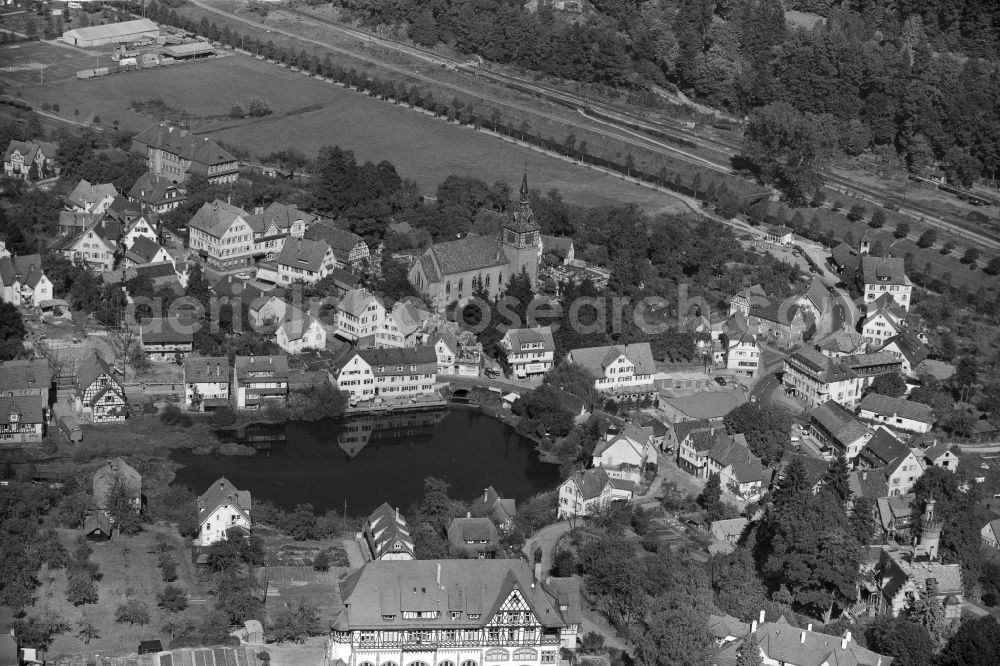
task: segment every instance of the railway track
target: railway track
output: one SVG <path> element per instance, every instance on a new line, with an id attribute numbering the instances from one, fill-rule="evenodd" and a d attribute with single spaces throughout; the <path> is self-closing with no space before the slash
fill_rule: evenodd
<path id="1" fill-rule="evenodd" d="M 302 19 L 319 23 L 344 35 L 363 42 L 379 45 L 427 62 L 488 80 L 498 85 L 535 95 L 578 112 L 593 121 L 593 115 L 587 116 L 588 110 L 605 117 L 604 124 L 612 126 L 617 132 L 602 132 L 607 136 L 635 145 L 661 151 L 669 151 L 673 157 L 700 166 L 742 177 L 733 171 L 727 159 L 739 153 L 741 146 L 739 141 L 724 136 L 713 128 L 691 128 L 683 121 L 660 116 L 654 122 L 636 114 L 631 108 L 593 99 L 546 84 L 486 69 L 476 64 L 475 60 L 460 59 L 344 24 L 293 8 L 284 8 L 285 11 Z M 1000 233 L 984 229 L 957 216 L 935 210 L 921 204 L 908 203 L 898 211 L 930 223 L 990 250 L 1000 250 Z M 893 197 L 859 182 L 825 171 L 823 175 L 826 184 L 847 194 L 889 209 L 896 208 Z M 650 137 L 645 137 L 633 130 L 658 135 L 665 134 L 716 151 L 726 158 L 724 163 L 691 154 Z M 260 24 L 221 10 L 199 0 L 191 0 L 194 5 L 248 23 L 264 27 Z M 522 106 L 501 101 L 479 92 L 463 89 L 467 93 L 522 110 L 528 110 Z M 321 42 L 295 35 L 289 35 L 315 43 Z"/>

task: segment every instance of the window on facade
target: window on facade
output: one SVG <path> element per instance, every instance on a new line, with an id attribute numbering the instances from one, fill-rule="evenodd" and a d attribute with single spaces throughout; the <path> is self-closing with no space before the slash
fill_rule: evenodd
<path id="1" fill-rule="evenodd" d="M 383 662 L 381 666 L 397 666 L 397 664 L 395 662 L 391 661 L 385 661 L 387 662 Z"/>
<path id="2" fill-rule="evenodd" d="M 532 661 L 537 658 L 537 654 L 535 650 L 528 648 L 521 648 L 513 651 L 513 659 L 516 661 L 530 660 Z"/>
<path id="3" fill-rule="evenodd" d="M 541 663 L 556 663 L 556 653 L 553 651 L 546 651 L 541 653 Z"/>
<path id="4" fill-rule="evenodd" d="M 509 654 L 506 650 L 495 648 L 487 651 L 485 657 L 485 661 L 509 661 Z"/>
<path id="5" fill-rule="evenodd" d="M 461 666 L 477 666 L 477 662 L 473 660 L 466 660 L 461 663 Z"/>

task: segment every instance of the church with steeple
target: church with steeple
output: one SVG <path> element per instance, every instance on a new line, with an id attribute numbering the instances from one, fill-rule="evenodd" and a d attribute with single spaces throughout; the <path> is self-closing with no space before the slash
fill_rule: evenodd
<path id="1" fill-rule="evenodd" d="M 499 233 L 494 236 L 468 235 L 462 239 L 435 244 L 429 247 L 409 271 L 409 280 L 431 305 L 441 309 L 453 302 L 471 296 L 475 279 L 480 277 L 486 290 L 492 298 L 502 292 L 510 276 L 524 271 L 536 284 L 541 240 L 539 224 L 535 221 L 530 205 L 526 173 L 521 184 L 519 200 L 510 206 Z"/>

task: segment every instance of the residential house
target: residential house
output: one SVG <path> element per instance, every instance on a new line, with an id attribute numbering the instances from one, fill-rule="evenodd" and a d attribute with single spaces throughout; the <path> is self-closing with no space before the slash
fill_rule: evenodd
<path id="1" fill-rule="evenodd" d="M 379 397 L 402 398 L 433 394 L 437 364 L 437 359 L 433 346 L 420 346 L 411 348 L 348 349 L 335 361 L 334 370 L 338 387 L 342 390 L 349 392 L 353 400 L 366 401 Z"/>
<path id="2" fill-rule="evenodd" d="M 846 507 L 849 514 L 855 510 L 855 503 L 862 498 L 866 498 L 875 503 L 881 498 L 887 498 L 889 493 L 883 468 L 861 468 L 850 472 L 848 476 L 848 486 L 851 491 L 851 496 L 846 503 Z M 874 524 L 875 518 L 875 507 L 870 518 Z"/>
<path id="3" fill-rule="evenodd" d="M 677 460 L 678 467 L 700 478 L 708 478 L 705 470 L 707 466 L 707 454 L 714 445 L 716 432 L 725 433 L 724 428 L 721 424 L 717 426 L 706 420 L 692 420 L 675 423 L 672 427 L 673 436 L 668 438 L 667 442 L 676 442 Z"/>
<path id="4" fill-rule="evenodd" d="M 187 264 L 180 263 L 162 262 L 133 266 L 124 270 L 124 278 L 126 282 L 141 277 L 149 280 L 155 290 L 168 289 L 177 295 L 183 294 L 187 278 L 187 274 L 180 269 Z"/>
<path id="5" fill-rule="evenodd" d="M 751 453 L 743 434 L 725 435 L 720 433 L 716 437 L 714 444 L 707 452 L 705 472 L 707 476 L 718 474 L 723 489 L 744 500 L 757 500 L 765 490 L 770 480 L 770 475 L 758 457 Z"/>
<path id="6" fill-rule="evenodd" d="M 861 262 L 861 255 L 850 246 L 843 242 L 832 248 L 830 262 L 838 274 L 848 277 L 853 278 L 859 270 Z"/>
<path id="7" fill-rule="evenodd" d="M 760 284 L 755 284 L 739 292 L 730 300 L 729 315 L 741 314 L 744 318 L 749 317 L 752 305 L 767 302 L 768 298 L 766 293 Z"/>
<path id="8" fill-rule="evenodd" d="M 75 265 L 86 268 L 97 273 L 111 272 L 114 268 L 118 257 L 119 242 L 123 228 L 122 224 L 106 217 L 97 219 L 78 235 L 66 237 L 55 244 L 52 249 L 59 252 Z"/>
<path id="9" fill-rule="evenodd" d="M 65 236 L 76 237 L 81 233 L 89 226 L 104 216 L 99 214 L 60 210 L 59 215 L 58 230 L 60 236 Z"/>
<path id="10" fill-rule="evenodd" d="M 758 370 L 762 351 L 762 347 L 758 343 L 755 336 L 748 332 L 744 332 L 737 337 L 730 338 L 724 335 L 722 342 L 725 349 L 725 368 L 736 375 L 750 377 L 756 377 Z"/>
<path id="11" fill-rule="evenodd" d="M 927 405 L 907 400 L 869 392 L 862 400 L 859 406 L 859 416 L 864 419 L 881 423 L 894 429 L 917 433 L 927 433 L 933 428 L 936 418 L 931 407 Z"/>
<path id="12" fill-rule="evenodd" d="M 745 641 L 751 641 L 756 645 L 763 664 L 770 666 L 887 666 L 893 662 L 892 657 L 882 655 L 869 650 L 858 643 L 850 629 L 846 630 L 842 636 L 831 635 L 812 630 L 812 623 L 805 629 L 794 627 L 782 616 L 774 622 L 764 622 L 762 610 L 760 621 L 754 620 L 751 624 L 750 635 L 726 645 L 717 657 L 719 663 L 734 663 Z"/>
<path id="13" fill-rule="evenodd" d="M 186 201 L 186 192 L 178 186 L 176 182 L 166 176 L 145 172 L 137 179 L 128 193 L 128 200 L 139 206 L 144 213 L 165 213 L 177 208 Z"/>
<path id="14" fill-rule="evenodd" d="M 815 347 L 824 355 L 833 358 L 862 354 L 867 351 L 867 343 L 862 333 L 849 328 L 842 328 L 828 334 L 816 341 Z"/>
<path id="15" fill-rule="evenodd" d="M 908 494 L 924 472 L 923 455 L 919 456 L 897 439 L 885 428 L 880 426 L 869 440 L 857 457 L 857 467 L 884 468 L 890 497 Z"/>
<path id="16" fill-rule="evenodd" d="M 831 399 L 814 408 L 809 414 L 810 420 L 810 433 L 822 446 L 826 450 L 831 450 L 833 455 L 843 454 L 850 461 L 858 455 L 875 432 L 861 421 L 852 413 L 835 401 Z"/>
<path id="17" fill-rule="evenodd" d="M 382 503 L 369 517 L 366 523 L 364 533 L 365 539 L 368 545 L 372 560 L 414 560 L 414 542 L 406 520 L 400 513 L 398 508 L 393 508 L 387 503 Z"/>
<path id="18" fill-rule="evenodd" d="M 557 663 L 561 648 L 575 650 L 582 621 L 582 608 L 579 582 L 571 578 L 544 577 L 519 559 L 455 559 L 438 561 L 370 561 L 340 584 L 343 609 L 332 623 L 325 661 L 350 666 L 381 663 L 462 664 L 511 663 L 528 666 Z"/>
<path id="19" fill-rule="evenodd" d="M 6 395 L 0 396 L 0 443 L 41 443 L 46 432 L 48 409 L 48 393 L 43 394 L 21 395 Z M 6 364 L 0 368 L 1 374 Z"/>
<path id="20" fill-rule="evenodd" d="M 233 386 L 236 399 L 236 408 L 240 410 L 252 410 L 261 409 L 270 403 L 282 408 L 287 405 L 289 372 L 287 356 L 281 355 L 269 355 L 263 356 L 251 355 L 235 357 Z"/>
<path id="21" fill-rule="evenodd" d="M 156 263 L 170 263 L 173 268 L 174 259 L 166 249 L 157 243 L 144 236 L 141 236 L 130 246 L 126 250 L 124 256 L 124 267 L 127 268 L 140 265 L 144 265 Z"/>
<path id="22" fill-rule="evenodd" d="M 560 237 L 541 235 L 539 250 L 541 256 L 539 258 L 541 266 L 541 258 L 546 254 L 552 255 L 563 265 L 569 265 L 575 260 L 575 249 L 573 239 L 568 237 Z"/>
<path id="23" fill-rule="evenodd" d="M 326 329 L 314 318 L 296 308 L 289 306 L 285 318 L 276 331 L 276 342 L 283 351 L 290 354 L 300 354 L 308 350 L 321 350 L 326 348 L 327 338 Z"/>
<path id="24" fill-rule="evenodd" d="M 802 346 L 792 351 L 784 363 L 783 384 L 785 391 L 811 408 L 832 399 L 848 408 L 856 407 L 865 390 L 876 377 L 889 372 L 898 372 L 901 362 L 890 354 L 876 353 L 830 358 L 810 347 Z"/>
<path id="25" fill-rule="evenodd" d="M 950 445 L 943 443 L 937 443 L 923 450 L 923 453 L 925 466 L 932 466 L 947 469 L 953 472 L 957 470 L 959 461 L 958 457 L 952 450 Z"/>
<path id="26" fill-rule="evenodd" d="M 472 506 L 474 512 L 489 515 L 501 530 L 508 530 L 513 526 L 516 515 L 516 500 L 511 498 L 502 498 L 499 492 L 491 486 L 484 490 L 482 496 L 475 499 Z"/>
<path id="27" fill-rule="evenodd" d="M 356 271 L 364 270 L 372 260 L 370 249 L 361 237 L 347 230 L 337 227 L 333 223 L 323 220 L 319 220 L 315 224 L 311 224 L 305 232 L 305 238 L 314 241 L 325 241 L 331 249 L 335 258 L 335 268 Z"/>
<path id="28" fill-rule="evenodd" d="M 873 308 L 868 316 L 863 320 L 861 332 L 870 350 L 882 349 L 888 341 L 900 335 L 905 329 L 904 312 L 894 303 L 889 307 Z"/>
<path id="29" fill-rule="evenodd" d="M 371 348 L 392 347 L 404 347 L 406 342 L 395 321 L 380 298 L 365 289 L 356 289 L 346 293 L 337 305 L 334 327 L 335 335 L 347 341 L 357 343 L 359 347 Z"/>
<path id="30" fill-rule="evenodd" d="M 943 525 L 934 513 L 934 501 L 927 502 L 924 513 L 920 518 L 920 536 L 918 546 L 883 546 L 877 573 L 880 584 L 877 597 L 871 600 L 874 613 L 899 617 L 912 607 L 913 601 L 928 594 L 930 589 L 928 582 L 932 580 L 935 595 L 943 608 L 946 621 L 961 618 L 964 594 L 961 563 L 945 564 L 941 563 L 938 556 L 938 546 Z"/>
<path id="31" fill-rule="evenodd" d="M 794 230 L 786 226 L 769 226 L 765 228 L 764 237 L 765 242 L 783 246 L 791 245 Z"/>
<path id="32" fill-rule="evenodd" d="M 461 554 L 468 558 L 486 559 L 494 556 L 499 548 L 499 534 L 497 528 L 488 517 L 472 517 L 468 513 L 465 518 L 454 518 L 448 526 L 447 535 L 449 543 L 453 551 Z"/>
<path id="33" fill-rule="evenodd" d="M 902 362 L 901 373 L 911 379 L 919 379 L 917 369 L 928 356 L 928 349 L 915 333 L 908 331 L 904 332 L 886 341 L 879 351 L 892 354 Z"/>
<path id="34" fill-rule="evenodd" d="M 115 457 L 99 467 L 94 473 L 92 479 L 92 488 L 94 505 L 97 510 L 106 514 L 107 510 L 106 504 L 109 493 L 116 484 L 120 482 L 128 492 L 130 502 L 137 512 L 141 510 L 142 504 L 142 478 L 137 470 L 120 457 Z"/>
<path id="35" fill-rule="evenodd" d="M 74 188 L 64 199 L 64 204 L 69 211 L 90 213 L 99 215 L 104 213 L 115 199 L 120 195 L 112 183 L 93 184 L 82 178 Z"/>
<path id="36" fill-rule="evenodd" d="M 592 466 L 602 468 L 613 479 L 626 480 L 638 485 L 648 466 L 657 467 L 658 455 L 652 431 L 630 423 L 624 427 L 620 434 L 608 433 L 604 441 L 597 443 L 592 458 Z"/>
<path id="37" fill-rule="evenodd" d="M 236 530 L 244 535 L 249 534 L 252 527 L 252 500 L 250 492 L 238 489 L 223 476 L 208 488 L 197 500 L 199 527 L 199 534 L 195 545 L 206 547 L 229 538 L 230 530 Z"/>
<path id="38" fill-rule="evenodd" d="M 652 433 L 653 439 L 653 444 L 661 451 L 666 450 L 665 446 L 667 438 L 672 429 L 663 421 L 659 418 L 650 414 L 637 414 L 635 417 L 635 423 L 646 431 Z"/>
<path id="39" fill-rule="evenodd" d="M 121 247 L 129 248 L 133 246 L 140 238 L 144 238 L 158 245 L 160 240 L 158 235 L 159 219 L 155 214 L 145 213 L 124 224 L 120 242 Z M 165 261 L 169 259 L 162 259 Z"/>
<path id="40" fill-rule="evenodd" d="M 253 232 L 253 253 L 258 269 L 258 279 L 266 279 L 277 284 L 279 280 L 275 261 L 289 238 L 302 239 L 308 226 L 316 220 L 316 216 L 300 210 L 295 206 L 274 202 L 266 208 L 258 207 L 253 214 L 247 216 L 246 220 Z"/>
<path id="41" fill-rule="evenodd" d="M 592 515 L 607 507 L 612 501 L 631 501 L 634 490 L 634 483 L 621 479 L 611 478 L 604 468 L 577 471 L 559 486 L 558 519 Z"/>
<path id="42" fill-rule="evenodd" d="M 96 423 L 124 421 L 128 415 L 128 406 L 123 387 L 109 364 L 96 352 L 96 351 L 91 355 L 85 357 L 76 372 L 75 386 L 76 412 Z"/>
<path id="43" fill-rule="evenodd" d="M 19 256 L 8 256 L 0 258 L 0 295 L 3 301 L 19 307 L 38 308 L 45 301 L 53 299 L 53 288 L 52 284 L 43 271 L 41 257 L 37 254 Z"/>
<path id="44" fill-rule="evenodd" d="M 236 158 L 208 137 L 195 137 L 184 127 L 176 127 L 166 123 L 160 123 L 149 127 L 132 138 L 131 152 L 146 158 L 148 170 L 151 174 L 168 178 L 174 183 L 182 183 L 194 175 L 206 177 L 211 184 L 216 185 L 236 182 L 239 174 L 239 167 Z"/>
<path id="45" fill-rule="evenodd" d="M 729 553 L 733 551 L 746 528 L 749 521 L 743 517 L 714 521 L 711 524 L 709 531 L 714 542 L 709 548 L 710 552 L 714 553 Z"/>
<path id="46" fill-rule="evenodd" d="M 482 346 L 470 331 L 462 331 L 457 337 L 447 328 L 443 326 L 429 338 L 428 344 L 434 347 L 437 358 L 437 375 L 479 376 L 482 366 Z"/>
<path id="47" fill-rule="evenodd" d="M 590 375 L 594 381 L 595 388 L 602 393 L 625 397 L 652 397 L 657 390 L 653 379 L 656 370 L 649 343 L 644 342 L 631 344 L 571 349 L 567 357 L 570 362 L 580 364 Z"/>
<path id="48" fill-rule="evenodd" d="M 749 328 L 757 331 L 759 335 L 771 338 L 774 344 L 784 347 L 788 347 L 801 339 L 807 327 L 803 309 L 796 304 L 797 297 L 792 297 L 783 300 L 769 297 L 762 302 L 752 303 L 747 321 Z"/>
<path id="49" fill-rule="evenodd" d="M 59 147 L 53 143 L 11 140 L 4 153 L 4 175 L 10 178 L 18 178 L 26 181 L 43 179 L 58 173 L 55 164 L 55 157 Z"/>
<path id="50" fill-rule="evenodd" d="M 327 276 L 335 266 L 335 258 L 329 245 L 324 241 L 313 241 L 301 238 L 287 240 L 274 260 L 277 267 L 278 279 L 278 284 L 285 285 L 295 282 L 314 283 Z"/>
<path id="51" fill-rule="evenodd" d="M 231 379 L 229 358 L 225 356 L 213 357 L 194 357 L 190 356 L 184 360 L 183 373 L 183 379 L 185 387 L 185 404 L 189 410 L 198 411 L 208 411 L 230 405 L 230 383 Z"/>
<path id="52" fill-rule="evenodd" d="M 995 550 L 1000 550 L 1000 519 L 993 519 L 981 528 L 981 538 L 984 545 Z"/>
<path id="53" fill-rule="evenodd" d="M 119 223 L 125 227 L 143 215 L 143 212 L 138 204 L 131 202 L 125 197 L 119 195 L 108 207 L 105 213 L 106 217 Z"/>
<path id="54" fill-rule="evenodd" d="M 877 257 L 866 255 L 861 258 L 861 266 L 860 271 L 865 303 L 871 303 L 887 293 L 904 312 L 909 310 L 912 298 L 912 284 L 905 274 L 905 263 L 903 258 L 897 257 Z"/>
<path id="55" fill-rule="evenodd" d="M 715 645 L 719 647 L 736 640 L 740 638 L 746 637 L 749 632 L 750 625 L 728 615 L 721 616 L 710 613 L 707 628 Z"/>
<path id="56" fill-rule="evenodd" d="M 0 397 L 42 396 L 45 408 L 54 402 L 55 388 L 51 369 L 48 360 L 41 357 L 30 359 L 0 361 Z"/>
<path id="57" fill-rule="evenodd" d="M 189 247 L 199 253 L 211 267 L 224 270 L 252 265 L 254 248 L 253 230 L 247 221 L 248 213 L 242 209 L 219 200 L 203 204 L 188 224 Z"/>
<path id="58" fill-rule="evenodd" d="M 898 496 L 884 496 L 875 498 L 879 530 L 878 537 L 882 539 L 902 543 L 909 543 L 917 532 L 918 515 L 914 508 L 916 496 L 913 492 Z M 870 472 L 870 478 L 879 478 L 883 476 L 875 470 L 859 470 L 859 472 Z"/>
<path id="59" fill-rule="evenodd" d="M 519 378 L 525 378 L 545 373 L 552 368 L 555 348 L 551 327 L 546 326 L 532 328 L 508 329 L 501 340 L 501 344 L 506 351 L 507 360 L 514 374 Z"/>
<path id="60" fill-rule="evenodd" d="M 143 322 L 140 328 L 140 343 L 143 351 L 151 362 L 174 362 L 185 359 L 193 351 L 193 339 L 194 331 L 198 324 L 189 320 L 174 316 L 153 318 Z"/>

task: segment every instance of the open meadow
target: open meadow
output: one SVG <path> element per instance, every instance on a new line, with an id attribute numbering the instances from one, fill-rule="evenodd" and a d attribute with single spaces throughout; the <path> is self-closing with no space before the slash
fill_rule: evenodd
<path id="1" fill-rule="evenodd" d="M 380 100 L 262 61 L 236 55 L 87 80 L 65 79 L 41 84 L 22 70 L 3 74 L 22 98 L 39 108 L 44 104 L 60 106 L 57 114 L 70 120 L 97 122 L 104 127 L 117 126 L 119 130 L 136 132 L 161 119 L 187 119 L 195 133 L 208 135 L 258 156 L 294 146 L 311 156 L 322 146 L 335 144 L 354 151 L 360 161 L 391 161 L 402 176 L 416 181 L 423 192 L 432 193 L 447 175 L 460 174 L 480 178 L 489 183 L 499 180 L 515 182 L 526 165 L 533 187 L 543 191 L 558 189 L 568 201 L 585 205 L 634 203 L 651 213 L 678 206 L 673 197 L 573 163 L 403 106 Z M 228 114 L 234 102 L 246 103 L 255 94 L 268 100 L 274 113 L 264 118 L 233 121 Z M 55 62 L 76 49 L 44 43 L 16 56 L 39 62 L 46 57 Z M 155 115 L 133 109 L 132 102 L 147 102 L 156 98 L 163 100 Z"/>

